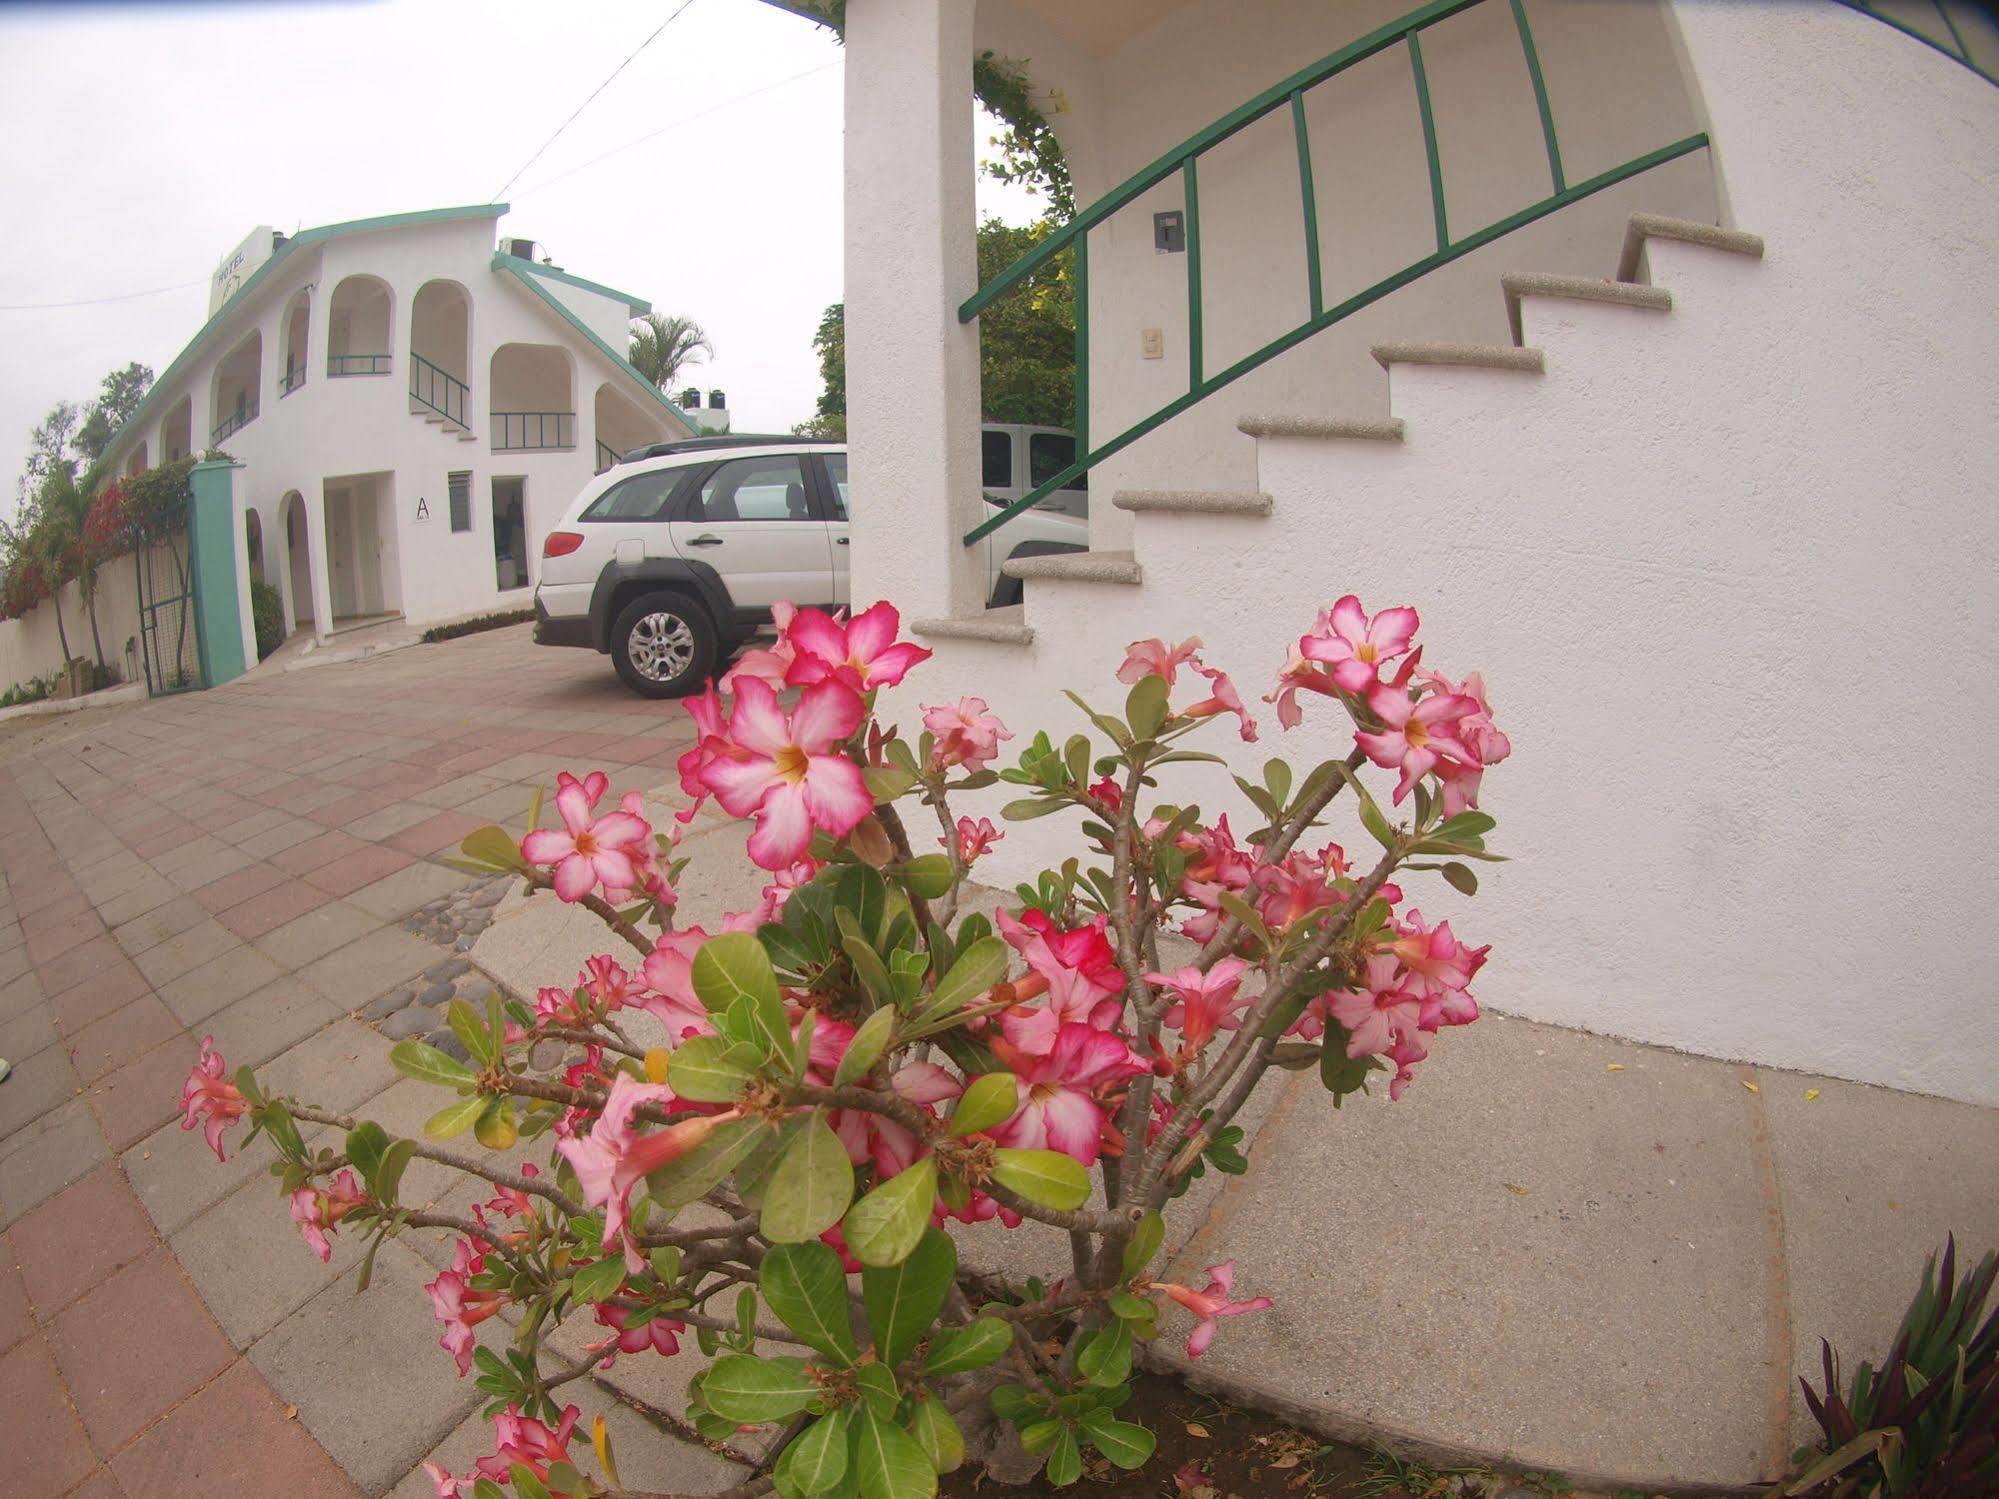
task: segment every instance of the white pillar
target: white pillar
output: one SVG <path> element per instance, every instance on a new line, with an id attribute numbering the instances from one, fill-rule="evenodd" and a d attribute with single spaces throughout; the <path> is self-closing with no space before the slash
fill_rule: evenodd
<path id="1" fill-rule="evenodd" d="M 851 601 L 857 610 L 886 597 L 909 618 L 973 614 L 985 603 L 984 546 L 965 547 L 960 538 L 988 513 L 980 496 L 978 343 L 975 325 L 959 323 L 955 309 L 976 289 L 972 65 L 974 0 L 849 0 L 846 14 L 845 291 L 847 411 L 853 493 Z"/>
<path id="2" fill-rule="evenodd" d="M 313 607 L 313 625 L 316 639 L 322 643 L 329 637 L 333 616 L 327 556 L 324 485 L 310 498 L 302 497 L 305 515 L 307 555 Z"/>
<path id="3" fill-rule="evenodd" d="M 249 503 L 242 490 L 247 487 L 235 481 L 238 475 L 232 473 L 232 545 L 234 550 L 239 626 L 246 670 L 259 664 L 250 583 L 247 542 L 247 523 Z"/>

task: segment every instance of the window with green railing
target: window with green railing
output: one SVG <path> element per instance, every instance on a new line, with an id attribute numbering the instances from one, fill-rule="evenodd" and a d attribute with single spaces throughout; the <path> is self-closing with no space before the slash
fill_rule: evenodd
<path id="1" fill-rule="evenodd" d="M 328 355 L 328 376 L 335 377 L 376 376 L 392 373 L 392 356 L 386 353 L 343 353 Z"/>
<path id="2" fill-rule="evenodd" d="M 539 412 L 495 412 L 490 413 L 493 449 L 497 451 L 533 451 L 566 449 L 575 447 L 575 413 L 561 411 Z"/>

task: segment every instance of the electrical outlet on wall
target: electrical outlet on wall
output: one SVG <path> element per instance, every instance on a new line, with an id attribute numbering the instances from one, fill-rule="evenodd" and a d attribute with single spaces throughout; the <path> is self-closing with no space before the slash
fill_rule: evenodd
<path id="1" fill-rule="evenodd" d="M 1164 358 L 1163 330 L 1156 328 L 1142 329 L 1141 338 L 1142 357 L 1149 360 Z"/>

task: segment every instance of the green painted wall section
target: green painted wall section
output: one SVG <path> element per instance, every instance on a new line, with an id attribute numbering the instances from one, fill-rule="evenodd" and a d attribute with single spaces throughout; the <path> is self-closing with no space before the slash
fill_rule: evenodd
<path id="1" fill-rule="evenodd" d="M 241 610 L 236 569 L 240 564 L 235 538 L 234 474 L 239 466 L 229 461 L 202 462 L 193 468 L 189 523 L 190 565 L 198 651 L 204 685 L 212 688 L 243 674 L 247 669 L 242 642 Z"/>

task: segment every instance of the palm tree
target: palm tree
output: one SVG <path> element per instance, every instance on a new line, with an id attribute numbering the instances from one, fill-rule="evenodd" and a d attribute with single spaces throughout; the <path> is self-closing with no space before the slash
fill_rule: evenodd
<path id="1" fill-rule="evenodd" d="M 633 366 L 655 387 L 664 390 L 674 381 L 683 366 L 697 361 L 700 354 L 714 355 L 714 346 L 699 324 L 691 318 L 653 313 L 632 322 L 629 358 Z"/>
<path id="2" fill-rule="evenodd" d="M 94 609 L 94 596 L 98 580 L 95 560 L 84 540 L 87 519 L 92 499 L 67 468 L 52 474 L 45 484 L 42 496 L 42 512 L 51 518 L 65 539 L 65 546 L 73 551 L 80 594 L 86 608 L 97 663 L 101 669 L 106 664 Z"/>

